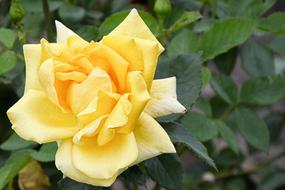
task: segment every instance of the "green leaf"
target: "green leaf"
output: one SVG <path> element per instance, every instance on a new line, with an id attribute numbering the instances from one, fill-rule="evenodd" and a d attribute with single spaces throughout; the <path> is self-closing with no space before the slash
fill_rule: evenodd
<path id="1" fill-rule="evenodd" d="M 241 62 L 243 67 L 248 74 L 252 76 L 263 76 L 270 75 L 274 74 L 275 70 L 274 63 L 273 55 L 269 48 L 268 48 L 254 40 L 250 40 L 242 46 L 241 53 Z"/>
<path id="2" fill-rule="evenodd" d="M 285 14 L 282 12 L 276 12 L 265 18 L 261 19 L 259 26 L 260 29 L 269 32 L 276 33 L 280 34 L 285 35 Z"/>
<path id="3" fill-rule="evenodd" d="M 204 115 L 200 113 L 194 112 L 190 112 L 186 114 L 185 114 L 181 121 L 182 124 L 184 128 L 188 130 L 190 133 L 192 135 L 201 141 L 207 141 L 217 136 L 217 129 L 213 122 Z"/>
<path id="4" fill-rule="evenodd" d="M 194 54 L 189 54 L 181 55 L 173 59 L 165 58 L 160 59 L 156 73 L 155 78 L 164 78 L 174 76 L 176 76 L 177 80 L 177 92 L 178 100 L 189 110 L 195 101 L 196 101 L 200 94 L 202 85 L 201 80 L 201 71 L 200 58 L 200 54 L 196 54 L 192 53 Z"/>
<path id="5" fill-rule="evenodd" d="M 236 138 L 233 132 L 223 121 L 218 120 L 216 121 L 215 122 L 215 123 L 217 126 L 218 131 L 221 136 L 225 142 L 229 145 L 230 149 L 234 151 L 236 153 L 240 152 L 239 151 L 239 150 Z"/>
<path id="6" fill-rule="evenodd" d="M 3 52 L 0 55 L 0 75 L 5 73 L 9 71 L 14 68 L 17 62 L 17 57 L 15 52 L 8 50 Z"/>
<path id="7" fill-rule="evenodd" d="M 30 157 L 28 152 L 23 150 L 24 151 L 21 151 L 13 152 L 6 162 L 5 163 L 0 169 L 0 189 L 3 189 L 6 184 L 16 176 L 18 172 L 28 164 L 30 160 Z"/>
<path id="8" fill-rule="evenodd" d="M 31 151 L 31 156 L 38 161 L 45 162 L 50 162 L 55 160 L 55 156 L 57 149 L 57 145 L 54 141 L 53 143 L 43 144 L 40 149 L 39 151 Z"/>
<path id="9" fill-rule="evenodd" d="M 241 133 L 249 143 L 251 145 L 256 148 L 261 150 L 266 151 L 269 145 L 269 132 L 265 122 L 260 118 L 256 115 L 256 113 L 248 109 L 244 108 L 237 108 L 235 112 L 235 116 L 236 122 L 239 128 Z"/>
<path id="10" fill-rule="evenodd" d="M 98 38 L 99 33 L 98 29 L 96 27 L 92 26 L 82 26 L 77 32 L 79 36 L 80 36 L 87 41 L 91 41 L 92 40 L 96 41 L 97 36 Z"/>
<path id="11" fill-rule="evenodd" d="M 197 11 L 185 11 L 180 17 L 169 29 L 170 34 L 171 33 L 179 30 L 182 28 L 187 26 L 188 25 L 201 18 L 203 16 Z"/>
<path id="12" fill-rule="evenodd" d="M 109 190 L 112 188 L 105 187 L 107 188 L 103 187 L 98 187 L 82 183 L 80 183 L 71 179 L 67 177 L 66 177 L 62 179 L 57 183 L 57 188 L 55 189 L 60 190 Z"/>
<path id="13" fill-rule="evenodd" d="M 7 140 L 0 145 L 0 149 L 4 150 L 8 150 L 12 151 L 25 148 L 33 146 L 37 144 L 37 143 L 31 141 L 27 141 L 18 136 L 16 133 L 13 133 Z"/>
<path id="14" fill-rule="evenodd" d="M 85 9 L 81 7 L 66 3 L 65 3 L 61 5 L 59 9 L 59 14 L 60 18 L 67 22 L 78 22 L 82 20 L 84 18 L 85 14 Z"/>
<path id="15" fill-rule="evenodd" d="M 275 36 L 269 45 L 272 50 L 277 53 L 281 56 L 285 57 L 285 37 L 283 36 Z"/>
<path id="16" fill-rule="evenodd" d="M 212 77 L 212 74 L 210 69 L 206 67 L 202 67 L 201 71 L 202 77 L 202 86 L 204 87 L 209 84 L 210 81 Z"/>
<path id="17" fill-rule="evenodd" d="M 233 48 L 228 51 L 228 52 L 221 54 L 216 57 L 215 57 L 214 61 L 216 64 L 216 65 L 221 72 L 227 75 L 230 75 L 234 68 L 236 63 L 237 53 L 237 48 Z"/>
<path id="18" fill-rule="evenodd" d="M 245 82 L 242 87 L 240 97 L 241 101 L 246 103 L 260 105 L 265 105 L 273 103 L 284 97 L 285 93 L 285 83 L 284 79 L 280 76 L 266 76 L 262 77 L 259 77 L 251 79 Z"/>
<path id="19" fill-rule="evenodd" d="M 99 35 L 102 36 L 106 35 L 109 33 L 122 22 L 129 13 L 131 11 L 122 11 L 114 14 L 105 19 L 104 21 L 99 28 Z M 154 17 L 153 19 L 153 16 L 147 12 L 143 11 L 139 11 L 139 14 L 142 18 L 146 24 L 154 34 L 157 34 L 157 30 L 158 26 L 156 21 Z"/>
<path id="20" fill-rule="evenodd" d="M 188 149 L 192 151 L 200 158 L 207 163 L 207 164 L 216 169 L 216 167 L 214 161 L 209 157 L 208 152 L 205 146 L 195 138 L 186 130 L 179 124 L 178 123 L 172 124 L 168 123 L 168 124 L 163 125 L 164 128 L 170 137 L 172 142 L 175 143 L 182 143 L 186 145 Z"/>
<path id="21" fill-rule="evenodd" d="M 194 52 L 197 48 L 197 38 L 195 33 L 190 30 L 186 29 L 183 30 L 171 40 L 167 49 L 167 53 L 169 57 L 176 57 L 176 56 L 188 53 L 190 53 Z"/>
<path id="22" fill-rule="evenodd" d="M 212 109 L 210 104 L 209 101 L 204 98 L 205 97 L 200 96 L 197 100 L 195 104 L 195 108 L 196 106 L 198 110 L 202 112 L 207 116 L 210 117 L 212 116 Z"/>
<path id="23" fill-rule="evenodd" d="M 285 171 L 280 169 L 270 172 L 264 176 L 258 184 L 257 189 L 258 190 L 265 190 L 272 189 L 276 190 L 280 187 L 281 189 L 285 184 Z"/>
<path id="24" fill-rule="evenodd" d="M 182 169 L 181 162 L 179 158 L 176 154 L 165 154 L 158 157 L 153 158 L 144 162 L 149 175 L 150 175 L 152 179 L 158 183 L 160 185 L 168 189 L 174 189 L 172 190 L 181 189 L 182 177 Z"/>
<path id="25" fill-rule="evenodd" d="M 269 9 L 275 4 L 276 0 L 240 0 L 238 1 L 234 0 L 230 0 L 230 1 L 226 3 L 225 10 L 226 13 L 227 11 L 227 16 L 232 17 L 240 16 L 252 18 L 257 18 L 267 11 Z M 219 1 L 218 1 L 219 3 L 221 2 Z"/>
<path id="26" fill-rule="evenodd" d="M 4 28 L 0 28 L 0 41 L 4 46 L 8 48 L 12 48 L 15 41 L 17 37 L 17 36 L 16 32 L 10 29 Z"/>
<path id="27" fill-rule="evenodd" d="M 207 31 L 202 35 L 199 46 L 198 50 L 203 51 L 203 60 L 205 61 L 213 58 L 220 54 L 221 54 L 238 45 L 246 41 L 254 31 L 256 25 L 256 21 L 250 19 L 242 18 L 231 18 L 212 25 L 211 29 Z"/>
<path id="28" fill-rule="evenodd" d="M 230 105 L 235 105 L 237 102 L 237 96 L 238 92 L 237 87 L 234 81 L 229 77 L 221 74 L 222 75 L 218 75 L 212 78 L 211 85 L 217 94 L 226 102 Z"/>

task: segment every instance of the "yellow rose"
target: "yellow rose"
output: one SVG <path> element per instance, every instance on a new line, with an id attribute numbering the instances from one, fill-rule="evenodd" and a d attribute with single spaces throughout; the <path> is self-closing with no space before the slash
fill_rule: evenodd
<path id="1" fill-rule="evenodd" d="M 26 65 L 26 83 L 24 96 L 12 107 L 7 112 L 16 133 L 24 139 L 44 143 L 57 141 L 59 145 L 55 160 L 57 168 L 65 175 L 77 181 L 98 186 L 110 186 L 115 180 L 117 176 L 129 167 L 145 160 L 163 153 L 174 153 L 175 149 L 167 134 L 153 117 L 184 112 L 185 108 L 177 101 L 176 92 L 176 81 L 175 77 L 153 80 L 157 62 L 159 55 L 164 49 L 145 24 L 134 8 L 121 24 L 99 42 L 87 42 L 59 22 L 56 22 L 57 34 L 57 43 L 50 43 L 43 39 L 40 44 L 32 44 L 24 45 L 24 53 Z"/>

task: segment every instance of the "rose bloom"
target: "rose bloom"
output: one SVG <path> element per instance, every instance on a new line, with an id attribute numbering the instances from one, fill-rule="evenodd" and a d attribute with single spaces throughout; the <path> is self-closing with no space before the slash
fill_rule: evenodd
<path id="1" fill-rule="evenodd" d="M 57 37 L 57 43 L 50 43 L 43 38 L 40 44 L 28 44 L 23 46 L 26 66 L 26 82 L 24 95 L 18 102 L 9 109 L 7 113 L 16 133 L 24 139 L 44 143 L 57 141 L 59 146 L 55 158 L 56 167 L 65 175 L 77 181 L 98 186 L 109 186 L 114 182 L 118 175 L 131 166 L 145 160 L 163 153 L 174 153 L 175 149 L 166 132 L 154 118 L 168 114 L 185 112 L 185 108 L 177 101 L 176 90 L 176 81 L 175 77 L 153 80 L 157 63 L 158 57 L 164 49 L 140 17 L 137 11 L 133 9 L 121 24 L 99 42 L 87 42 L 62 24 L 56 21 Z"/>

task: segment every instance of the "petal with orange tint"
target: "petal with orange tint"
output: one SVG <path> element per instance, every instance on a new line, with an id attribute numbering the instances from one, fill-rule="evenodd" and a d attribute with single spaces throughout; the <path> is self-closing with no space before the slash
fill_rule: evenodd
<path id="1" fill-rule="evenodd" d="M 144 69 L 144 61 L 142 52 L 141 47 L 138 46 L 133 38 L 126 36 L 106 36 L 102 38 L 102 43 L 111 48 L 119 54 L 129 63 L 129 67 L 128 70 L 131 71 L 143 71 Z"/>
<path id="2" fill-rule="evenodd" d="M 12 124 L 14 129 L 18 135 L 27 140 L 35 141 L 39 143 L 43 143 L 50 142 L 66 138 L 72 137 L 79 129 L 77 118 L 73 114 L 69 113 L 64 113 L 55 105 L 49 100 L 44 92 L 33 90 L 29 90 L 18 102 L 7 111 L 8 116 Z"/>
<path id="3" fill-rule="evenodd" d="M 128 66 L 128 62 L 116 52 L 107 46 L 103 44 L 99 43 L 91 43 L 90 48 L 89 55 L 90 61 L 96 65 L 94 66 L 99 66 L 106 70 L 110 75 L 112 79 L 116 84 L 117 89 L 121 92 L 125 89 L 125 80 L 127 72 Z"/>
<path id="4" fill-rule="evenodd" d="M 89 104 L 97 95 L 100 90 L 108 91 L 112 92 L 112 83 L 110 78 L 108 74 L 103 70 L 98 67 L 97 67 L 92 70 L 92 71 L 87 78 L 83 82 L 79 83 L 80 84 L 76 83 L 71 84 L 69 91 L 68 97 L 68 101 L 71 108 L 73 112 L 77 114 L 78 113 L 85 109 Z"/>

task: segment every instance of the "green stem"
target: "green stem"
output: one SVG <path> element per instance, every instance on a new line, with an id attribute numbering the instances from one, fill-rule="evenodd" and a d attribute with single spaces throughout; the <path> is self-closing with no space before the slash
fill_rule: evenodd
<path id="1" fill-rule="evenodd" d="M 47 36 L 48 41 L 52 41 L 53 37 L 52 26 L 51 17 L 49 9 L 48 0 L 42 0 L 43 10 L 44 14 L 45 24 Z"/>
<path id="2" fill-rule="evenodd" d="M 11 179 L 8 184 L 7 189 L 8 190 L 14 190 L 13 185 L 13 179 Z"/>

